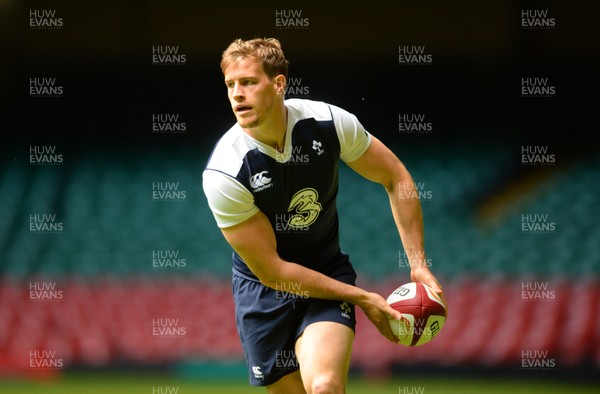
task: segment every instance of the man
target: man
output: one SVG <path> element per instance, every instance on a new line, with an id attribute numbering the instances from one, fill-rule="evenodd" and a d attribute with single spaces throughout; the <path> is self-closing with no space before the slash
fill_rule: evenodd
<path id="1" fill-rule="evenodd" d="M 369 180 L 380 183 L 385 187 L 390 198 L 391 208 L 404 248 L 411 261 L 411 279 L 429 284 L 443 298 L 443 290 L 427 266 L 424 250 L 422 213 L 418 199 L 401 199 L 415 183 L 398 158 L 377 139 L 366 131 L 355 116 L 335 106 L 316 101 L 284 98 L 288 64 L 277 39 L 235 40 L 223 53 L 221 64 L 229 99 L 237 122 L 217 143 L 203 173 L 203 188 L 219 228 L 233 249 L 233 287 L 238 331 L 243 345 L 252 385 L 266 386 L 269 393 L 344 393 L 355 330 L 354 305 L 358 305 L 382 335 L 393 342 L 398 342 L 389 326 L 388 318 L 399 319 L 401 314 L 391 308 L 381 296 L 355 286 L 356 274 L 347 255 L 340 250 L 336 204 L 339 159 L 343 160 L 354 170 Z"/>

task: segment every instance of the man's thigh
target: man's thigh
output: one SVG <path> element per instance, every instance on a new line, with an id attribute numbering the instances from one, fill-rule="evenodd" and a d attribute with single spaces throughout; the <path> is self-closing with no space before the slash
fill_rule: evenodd
<path id="1" fill-rule="evenodd" d="M 284 376 L 276 382 L 266 387 L 268 394 L 306 394 L 299 370 L 296 371 Z"/>
<path id="2" fill-rule="evenodd" d="M 314 392 L 316 387 L 329 387 L 334 392 L 343 392 L 346 384 L 350 364 L 354 332 L 350 327 L 336 322 L 326 321 L 320 321 L 308 325 L 296 343 L 296 356 L 298 360 L 303 383 L 307 392 Z"/>

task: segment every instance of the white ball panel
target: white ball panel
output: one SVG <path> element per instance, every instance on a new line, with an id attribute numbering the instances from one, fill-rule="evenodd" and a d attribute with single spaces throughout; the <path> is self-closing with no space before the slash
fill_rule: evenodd
<path id="1" fill-rule="evenodd" d="M 446 308 L 446 306 L 445 305 L 437 294 L 427 285 L 423 284 L 423 286 L 429 299 L 437 303 L 443 307 L 445 310 Z"/>
<path id="2" fill-rule="evenodd" d="M 393 292 L 388 296 L 387 300 L 388 304 L 392 304 L 399 301 L 407 300 L 415 298 L 417 294 L 417 283 L 411 282 L 399 287 Z"/>

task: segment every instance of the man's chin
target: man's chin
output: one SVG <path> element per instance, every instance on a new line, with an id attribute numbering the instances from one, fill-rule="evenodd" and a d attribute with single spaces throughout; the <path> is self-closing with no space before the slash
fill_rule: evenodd
<path id="1" fill-rule="evenodd" d="M 237 120 L 240 127 L 248 129 L 250 128 L 254 128 L 258 126 L 260 122 L 258 120 L 240 119 L 238 118 Z"/>

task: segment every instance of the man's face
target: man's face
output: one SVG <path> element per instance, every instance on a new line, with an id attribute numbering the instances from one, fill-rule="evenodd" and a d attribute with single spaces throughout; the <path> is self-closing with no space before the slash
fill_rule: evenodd
<path id="1" fill-rule="evenodd" d="M 278 91 L 281 91 L 283 85 L 279 86 L 283 77 L 281 76 L 271 79 L 264 72 L 261 64 L 254 58 L 249 58 L 241 59 L 228 65 L 225 70 L 224 76 L 230 103 L 237 120 L 242 128 L 255 128 L 265 121 L 272 112 Z"/>

